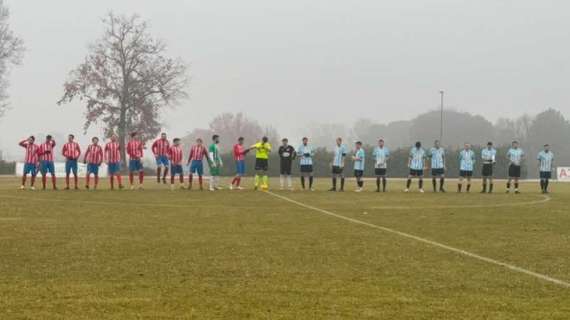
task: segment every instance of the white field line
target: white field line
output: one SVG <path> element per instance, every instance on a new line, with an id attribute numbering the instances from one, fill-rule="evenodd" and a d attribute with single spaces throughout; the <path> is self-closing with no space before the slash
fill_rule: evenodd
<path id="1" fill-rule="evenodd" d="M 272 196 L 304 208 L 311 210 L 346 221 L 386 232 L 427 244 L 431 246 L 443 249 L 465 256 L 469 257 L 491 264 L 503 267 L 513 271 L 521 273 L 549 282 L 566 288 L 570 288 L 570 283 L 562 280 L 551 277 L 547 275 L 528 270 L 524 268 L 473 253 L 421 237 L 410 234 L 386 227 L 381 226 L 370 223 L 338 214 L 306 204 L 272 192 L 266 192 Z"/>
<path id="2" fill-rule="evenodd" d="M 421 207 L 415 206 L 376 206 L 369 208 L 374 210 L 377 209 L 402 210 L 419 209 L 429 209 L 464 208 L 490 208 L 509 207 L 513 207 L 533 205 L 545 203 L 551 200 L 550 196 L 542 195 L 542 199 L 538 200 L 521 202 L 505 203 L 473 205 L 444 205 L 422 206 Z"/>

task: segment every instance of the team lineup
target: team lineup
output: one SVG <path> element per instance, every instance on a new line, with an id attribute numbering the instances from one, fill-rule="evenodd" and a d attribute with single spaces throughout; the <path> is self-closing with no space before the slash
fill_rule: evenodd
<path id="1" fill-rule="evenodd" d="M 151 150 L 156 162 L 156 182 L 166 184 L 169 176 L 171 188 L 175 190 L 178 179 L 179 188 L 192 190 L 195 176 L 198 181 L 198 189 L 203 190 L 204 165 L 208 166 L 210 176 L 208 190 L 213 191 L 222 189 L 220 177 L 223 164 L 220 147 L 220 137 L 213 134 L 211 143 L 207 148 L 200 137 L 189 150 L 188 160 L 184 164 L 184 151 L 179 138 L 169 140 L 165 132 L 152 143 Z M 85 189 L 97 189 L 99 182 L 99 169 L 103 161 L 107 163 L 110 189 L 123 189 L 121 170 L 121 147 L 115 134 L 103 147 L 96 136 L 84 153 L 71 133 L 60 151 L 65 160 L 65 190 L 71 189 L 71 177 L 73 177 L 73 188 L 78 190 L 78 161 L 87 164 L 87 173 L 85 177 Z M 416 142 L 410 151 L 408 161 L 409 172 L 404 191 L 409 192 L 413 179 L 418 179 L 418 191 L 424 193 L 424 175 L 427 170 L 431 170 L 433 192 L 445 192 L 446 152 L 437 139 L 429 150 L 423 148 L 421 142 Z M 53 189 L 57 190 L 54 160 L 56 143 L 51 135 L 47 135 L 44 142 L 38 145 L 32 135 L 18 144 L 25 149 L 25 161 L 20 189 L 25 189 L 28 176 L 30 174 L 30 189 L 34 191 L 37 173 L 41 175 L 42 189 L 46 189 L 48 176 L 50 175 Z M 315 151 L 308 138 L 304 137 L 300 146 L 294 148 L 285 137 L 278 149 L 280 164 L 280 189 L 293 190 L 292 171 L 294 161 L 299 160 L 301 190 L 314 191 L 313 163 Z M 250 152 L 255 152 L 254 190 L 269 190 L 269 180 L 267 172 L 269 168 L 269 156 L 273 149 L 267 136 L 248 148 L 244 144 L 245 138 L 239 137 L 232 151 L 235 168 L 235 175 L 229 184 L 229 189 L 242 190 L 242 179 L 246 173 L 245 157 Z M 492 142 L 488 142 L 478 157 L 467 142 L 459 154 L 459 176 L 457 192 L 470 192 L 476 164 L 481 159 L 482 193 L 492 193 L 494 189 L 493 169 L 498 156 Z M 356 192 L 363 192 L 366 154 L 361 141 L 356 142 L 352 151 L 344 144 L 342 138 L 336 138 L 331 167 L 332 185 L 329 191 L 345 191 L 345 161 L 350 156 L 353 162 L 353 175 L 356 181 Z M 145 175 L 142 162 L 145 146 L 135 131 L 126 145 L 130 189 L 142 189 Z M 372 152 L 377 192 L 387 192 L 390 151 L 381 138 Z M 519 193 L 519 180 L 521 176 L 521 166 L 526 154 L 514 140 L 504 157 L 508 160 L 508 179 L 505 192 Z M 555 155 L 546 143 L 536 157 L 540 179 L 541 193 L 548 193 Z M 185 184 L 184 166 L 189 167 L 188 184 Z"/>

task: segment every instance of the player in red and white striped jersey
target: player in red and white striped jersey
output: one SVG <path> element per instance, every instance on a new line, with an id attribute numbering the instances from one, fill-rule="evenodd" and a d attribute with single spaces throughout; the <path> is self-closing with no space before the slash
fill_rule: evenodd
<path id="1" fill-rule="evenodd" d="M 173 141 L 173 145 L 169 149 L 169 157 L 171 168 L 171 188 L 174 189 L 175 177 L 177 175 L 179 175 L 179 179 L 182 189 L 184 185 L 184 174 L 182 164 L 183 156 L 183 152 L 182 148 L 180 144 L 180 139 L 176 137 Z"/>
<path id="2" fill-rule="evenodd" d="M 208 152 L 203 143 L 202 139 L 198 138 L 195 145 L 191 149 L 189 156 L 188 163 L 190 166 L 189 181 L 189 185 L 188 189 L 191 190 L 192 188 L 193 174 L 197 174 L 199 178 L 199 182 L 200 190 L 203 190 L 203 159 L 205 158 L 209 160 Z"/>
<path id="3" fill-rule="evenodd" d="M 117 140 L 119 139 L 116 135 L 112 135 L 110 139 L 111 141 L 107 143 L 104 150 L 105 154 L 105 158 L 107 162 L 108 166 L 108 174 L 109 174 L 111 190 L 115 189 L 114 188 L 114 178 L 116 177 L 119 185 L 119 189 L 123 188 L 121 175 L 120 171 L 121 159 L 121 152 L 120 145 Z"/>
<path id="4" fill-rule="evenodd" d="M 42 176 L 42 189 L 45 190 L 47 181 L 47 173 L 51 174 L 52 185 L 54 190 L 57 190 L 56 181 L 54 159 L 54 149 L 56 144 L 51 135 L 47 135 L 45 142 L 40 145 L 38 151 L 40 166 L 40 172 Z"/>
<path id="5" fill-rule="evenodd" d="M 236 166 L 236 174 L 229 187 L 231 191 L 235 186 L 238 190 L 242 190 L 241 184 L 241 180 L 245 172 L 245 156 L 250 150 L 244 147 L 244 138 L 239 136 L 237 144 L 233 145 L 233 156 Z"/>
<path id="6" fill-rule="evenodd" d="M 20 189 L 25 189 L 26 179 L 28 174 L 32 175 L 31 176 L 30 189 L 35 191 L 35 180 L 37 173 L 37 168 L 39 159 L 38 154 L 39 147 L 35 143 L 35 136 L 31 136 L 24 140 L 19 143 L 20 146 L 26 149 L 24 171 L 23 170 L 22 183 Z"/>
<path id="7" fill-rule="evenodd" d="M 160 138 L 153 143 L 151 148 L 156 160 L 157 170 L 157 182 L 160 183 L 161 179 L 161 169 L 164 168 L 164 173 L 162 177 L 162 181 L 166 184 L 166 178 L 168 173 L 169 161 L 169 154 L 170 144 L 167 138 L 166 133 L 162 133 Z"/>
<path id="8" fill-rule="evenodd" d="M 139 189 L 142 189 L 144 178 L 144 171 L 142 163 L 143 152 L 144 146 L 143 142 L 138 139 L 138 132 L 133 132 L 130 136 L 130 140 L 127 145 L 127 153 L 129 157 L 129 181 L 131 186 L 131 190 L 135 189 L 134 188 L 134 173 L 138 171 L 139 179 Z"/>
<path id="9" fill-rule="evenodd" d="M 98 189 L 97 188 L 99 180 L 99 167 L 103 161 L 104 155 L 102 147 L 99 144 L 99 139 L 96 137 L 92 137 L 92 144 L 88 146 L 84 156 L 83 162 L 87 164 L 86 183 L 86 189 L 90 189 L 90 177 L 92 173 L 94 176 L 94 189 Z"/>
<path id="10" fill-rule="evenodd" d="M 62 150 L 62 154 L 66 159 L 65 167 L 66 175 L 66 190 L 70 189 L 69 188 L 69 177 L 71 172 L 73 172 L 74 178 L 74 183 L 75 189 L 78 189 L 77 161 L 81 154 L 80 145 L 74 141 L 74 134 L 69 134 L 68 138 L 68 142 L 64 145 Z"/>

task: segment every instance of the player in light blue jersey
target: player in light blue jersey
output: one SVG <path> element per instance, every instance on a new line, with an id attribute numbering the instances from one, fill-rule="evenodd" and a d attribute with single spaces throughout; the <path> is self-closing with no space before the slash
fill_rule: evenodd
<path id="1" fill-rule="evenodd" d="M 471 184 L 471 179 L 473 175 L 474 168 L 476 156 L 469 143 L 465 143 L 464 148 L 459 154 L 460 169 L 458 186 L 457 191 L 458 193 L 462 192 L 462 188 L 465 178 L 467 181 L 466 192 L 470 192 Z"/>
<path id="2" fill-rule="evenodd" d="M 507 188 L 506 192 L 509 193 L 511 188 L 511 184 L 514 179 L 515 194 L 519 194 L 519 180 L 521 176 L 521 164 L 524 158 L 524 152 L 519 146 L 518 141 L 512 141 L 512 147 L 508 150 L 507 154 L 507 158 L 509 162 L 509 166 Z"/>
<path id="3" fill-rule="evenodd" d="M 362 147 L 362 142 L 358 141 L 355 145 L 355 151 L 353 156 L 354 168 L 354 173 L 357 183 L 357 187 L 356 192 L 362 192 L 363 188 L 364 181 L 363 180 L 365 165 L 365 151 Z"/>
<path id="4" fill-rule="evenodd" d="M 380 192 L 380 186 L 382 183 L 382 191 L 386 193 L 387 179 L 387 163 L 390 156 L 390 152 L 388 148 L 384 145 L 385 143 L 383 139 L 378 140 L 378 145 L 373 152 L 373 156 L 375 163 L 376 186 L 377 186 L 376 192 Z"/>
<path id="5" fill-rule="evenodd" d="M 426 154 L 425 150 L 421 147 L 421 142 L 417 141 L 415 145 L 410 152 L 408 163 L 410 170 L 407 181 L 406 188 L 403 192 L 408 192 L 413 178 L 416 177 L 419 179 L 418 184 L 420 193 L 424 193 L 423 186 L 423 177 L 425 166 Z"/>
<path id="6" fill-rule="evenodd" d="M 309 181 L 309 190 L 314 191 L 313 186 L 314 179 L 313 174 L 313 163 L 314 151 L 312 147 L 308 143 L 309 139 L 305 136 L 302 140 L 302 143 L 297 150 L 297 154 L 300 160 L 301 181 L 302 189 L 305 190 L 307 186 L 305 182 L 307 178 Z"/>
<path id="7" fill-rule="evenodd" d="M 441 147 L 439 139 L 434 142 L 434 147 L 431 148 L 429 152 L 429 157 L 431 161 L 432 184 L 434 192 L 437 192 L 437 180 L 439 177 L 440 182 L 439 187 L 439 192 L 445 192 L 444 186 L 445 178 L 445 149 Z"/>
<path id="8" fill-rule="evenodd" d="M 496 151 L 493 147 L 493 142 L 488 142 L 486 147 L 481 152 L 481 159 L 483 163 L 482 170 L 482 189 L 481 193 L 487 193 L 487 185 L 488 187 L 488 193 L 493 193 L 493 168 L 496 161 Z"/>
<path id="9" fill-rule="evenodd" d="M 336 144 L 334 150 L 334 155 L 332 165 L 332 188 L 328 191 L 337 191 L 337 179 L 340 178 L 340 187 L 339 191 L 344 191 L 344 187 L 345 181 L 344 173 L 345 159 L 347 155 L 347 148 L 342 142 L 342 138 L 336 138 Z"/>
<path id="10" fill-rule="evenodd" d="M 548 193 L 549 180 L 551 179 L 553 167 L 554 159 L 554 154 L 550 150 L 550 146 L 547 144 L 544 145 L 544 150 L 540 152 L 537 157 L 540 179 L 540 183 L 541 189 L 544 194 Z"/>

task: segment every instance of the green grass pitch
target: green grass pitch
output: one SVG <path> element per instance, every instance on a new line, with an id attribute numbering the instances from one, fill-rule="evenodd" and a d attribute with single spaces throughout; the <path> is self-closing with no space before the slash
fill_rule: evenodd
<path id="1" fill-rule="evenodd" d="M 570 319 L 570 287 L 374 227 L 387 228 L 547 276 L 567 284 L 570 280 L 570 184 L 553 184 L 549 198 L 539 194 L 537 183 L 524 183 L 520 195 L 504 194 L 504 183 L 496 183 L 496 194 L 480 194 L 477 183 L 470 194 L 436 194 L 402 193 L 403 181 L 391 181 L 389 194 L 374 193 L 370 181 L 366 192 L 328 193 L 329 179 L 319 179 L 316 192 L 271 191 L 287 200 L 265 192 L 239 191 L 202 192 L 181 190 L 171 191 L 149 179 L 143 191 L 19 191 L 17 178 L 0 178 L 0 319 Z M 326 213 L 331 213 L 355 220 L 349 221 Z M 456 190 L 451 181 L 447 188 Z"/>

